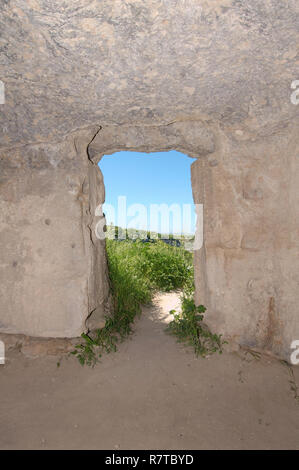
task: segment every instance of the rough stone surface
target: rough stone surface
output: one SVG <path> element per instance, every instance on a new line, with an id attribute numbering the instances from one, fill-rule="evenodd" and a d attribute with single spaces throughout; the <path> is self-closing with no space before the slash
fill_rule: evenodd
<path id="1" fill-rule="evenodd" d="M 20 351 L 26 356 L 32 358 L 51 355 L 54 356 L 64 355 L 73 351 L 75 346 L 80 340 L 80 338 L 74 338 L 70 339 L 66 338 L 36 338 L 18 334 L 10 334 L 0 333 L 0 339 L 5 345 L 5 351 L 6 359 L 10 359 L 7 353 L 13 350 Z"/>
<path id="2" fill-rule="evenodd" d="M 44 356 L 57 356 L 66 354 L 74 351 L 75 342 L 69 339 L 56 338 L 54 339 L 46 339 L 42 340 L 39 338 L 37 339 L 31 338 L 22 344 L 21 351 L 25 356 L 32 358 Z"/>
<path id="3" fill-rule="evenodd" d="M 299 202 L 298 179 L 298 126 L 294 123 L 268 137 L 239 141 L 231 130 L 221 131 L 220 141 L 222 144 L 213 155 L 213 159 L 217 160 L 217 166 L 211 166 L 209 160 L 198 159 L 192 166 L 192 182 L 195 202 L 204 204 L 204 246 L 195 257 L 197 293 L 195 298 L 207 305 L 209 313 L 207 319 L 212 328 L 224 334 L 244 346 L 257 347 L 289 359 L 291 342 L 299 336 L 299 324 L 296 306 L 299 281 L 298 266 L 296 262 L 299 253 L 297 209 Z"/>
<path id="4" fill-rule="evenodd" d="M 3 248 L 1 255 L 1 306 L 0 329 L 6 333 L 20 333 L 33 336 L 56 337 L 67 337 L 78 336 L 86 330 L 85 319 L 94 311 L 100 311 L 103 318 L 108 294 L 104 241 L 93 239 L 91 235 L 95 211 L 95 200 L 99 205 L 104 199 L 104 188 L 99 183 L 100 173 L 98 167 L 88 160 L 86 148 L 97 129 L 93 129 L 68 136 L 62 141 L 55 144 L 39 144 L 23 147 L 0 153 L 1 177 L 1 210 L 0 243 Z"/>
<path id="5" fill-rule="evenodd" d="M 0 280 L 1 304 L 0 331 L 47 337 L 71 337 L 102 324 L 105 314 L 110 310 L 109 289 L 104 242 L 95 238 L 94 229 L 99 221 L 105 222 L 99 206 L 104 200 L 104 184 L 96 164 L 103 154 L 126 149 L 147 152 L 158 150 L 176 149 L 198 158 L 192 169 L 192 182 L 195 201 L 204 204 L 204 247 L 196 255 L 196 298 L 207 303 L 211 326 L 242 345 L 261 347 L 288 359 L 291 340 L 298 339 L 298 278 L 295 264 L 298 253 L 298 223 L 296 219 L 298 200 L 298 107 L 291 102 L 291 83 L 298 78 L 298 0 L 185 0 L 115 1 L 75 0 L 63 2 L 56 0 L 6 0 L 0 4 L 1 43 L 0 48 L 1 79 L 5 86 L 5 104 L 0 104 L 0 235 L 1 251 Z"/>
<path id="6" fill-rule="evenodd" d="M 159 123 L 205 118 L 230 123 L 245 121 L 248 129 L 264 126 L 295 116 L 296 110 L 289 100 L 291 81 L 297 79 L 298 7 L 297 0 L 193 0 L 128 0 L 103 0 L 99 2 L 95 0 L 6 0 L 1 3 L 1 80 L 5 83 L 6 103 L 0 117 L 1 143 L 8 146 L 37 141 L 47 141 L 58 135 L 64 135 L 75 129 L 94 124 Z"/>

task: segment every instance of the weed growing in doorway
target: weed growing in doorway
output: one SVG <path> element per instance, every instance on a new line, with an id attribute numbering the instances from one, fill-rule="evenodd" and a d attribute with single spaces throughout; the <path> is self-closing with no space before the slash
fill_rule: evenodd
<path id="1" fill-rule="evenodd" d="M 196 356 L 200 356 L 205 357 L 210 354 L 217 352 L 221 354 L 223 345 L 228 342 L 222 340 L 222 335 L 213 334 L 203 322 L 206 309 L 203 305 L 196 306 L 192 296 L 190 292 L 182 296 L 181 312 L 179 314 L 174 310 L 169 312 L 175 317 L 169 324 L 166 329 L 167 332 L 177 337 L 178 341 L 189 345 L 193 347 Z"/>

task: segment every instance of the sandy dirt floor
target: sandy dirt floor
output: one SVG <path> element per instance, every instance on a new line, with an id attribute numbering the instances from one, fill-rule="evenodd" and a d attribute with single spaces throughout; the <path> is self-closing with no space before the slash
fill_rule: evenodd
<path id="1" fill-rule="evenodd" d="M 176 342 L 175 338 L 165 334 L 165 323 L 169 320 L 167 312 L 178 304 L 178 296 L 172 293 L 156 296 L 153 306 L 143 308 L 143 314 L 135 323 L 135 332 L 127 341 L 120 345 L 118 352 L 104 357 L 94 369 L 80 366 L 75 358 L 64 359 L 58 369 L 56 357 L 30 359 L 17 352 L 10 353 L 6 364 L 0 367 L 0 449 L 225 449 L 299 449 L 299 402 L 294 397 L 295 393 L 291 388 L 292 370 L 278 361 L 266 358 L 256 359 L 249 353 L 226 353 L 212 356 L 206 359 L 196 358 L 191 350 Z M 293 368 L 294 380 L 299 384 L 299 368 Z"/>

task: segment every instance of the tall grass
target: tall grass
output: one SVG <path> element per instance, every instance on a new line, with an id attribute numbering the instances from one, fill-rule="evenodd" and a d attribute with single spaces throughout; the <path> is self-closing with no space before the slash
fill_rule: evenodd
<path id="1" fill-rule="evenodd" d="M 153 243 L 143 243 L 139 240 L 118 242 L 113 240 L 106 240 L 106 246 L 107 250 L 110 276 L 113 284 L 120 291 L 124 288 L 126 283 L 130 284 L 133 292 L 145 295 L 146 293 L 150 296 L 153 290 L 171 291 L 172 290 L 182 288 L 188 283 L 193 283 L 193 257 L 191 253 L 179 248 L 168 245 L 160 241 Z"/>

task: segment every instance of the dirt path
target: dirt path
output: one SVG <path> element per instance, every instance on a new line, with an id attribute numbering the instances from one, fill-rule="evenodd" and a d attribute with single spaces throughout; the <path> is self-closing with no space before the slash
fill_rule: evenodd
<path id="1" fill-rule="evenodd" d="M 10 355 L 8 363 L 0 368 L 0 448 L 50 449 L 87 449 L 204 449 L 299 448 L 299 407 L 290 388 L 288 368 L 273 360 L 264 359 L 256 360 L 250 355 L 227 354 L 213 356 L 207 359 L 196 359 L 191 351 L 176 343 L 174 338 L 163 333 L 169 309 L 174 308 L 179 301 L 176 293 L 156 296 L 153 307 L 144 307 L 142 317 L 136 321 L 134 335 L 119 347 L 119 351 L 103 358 L 102 363 L 92 369 L 80 366 L 74 357 L 63 361 L 60 368 L 56 367 L 57 358 L 50 357 L 31 360 L 16 352 Z M 299 368 L 295 370 L 296 381 L 299 385 Z"/>

